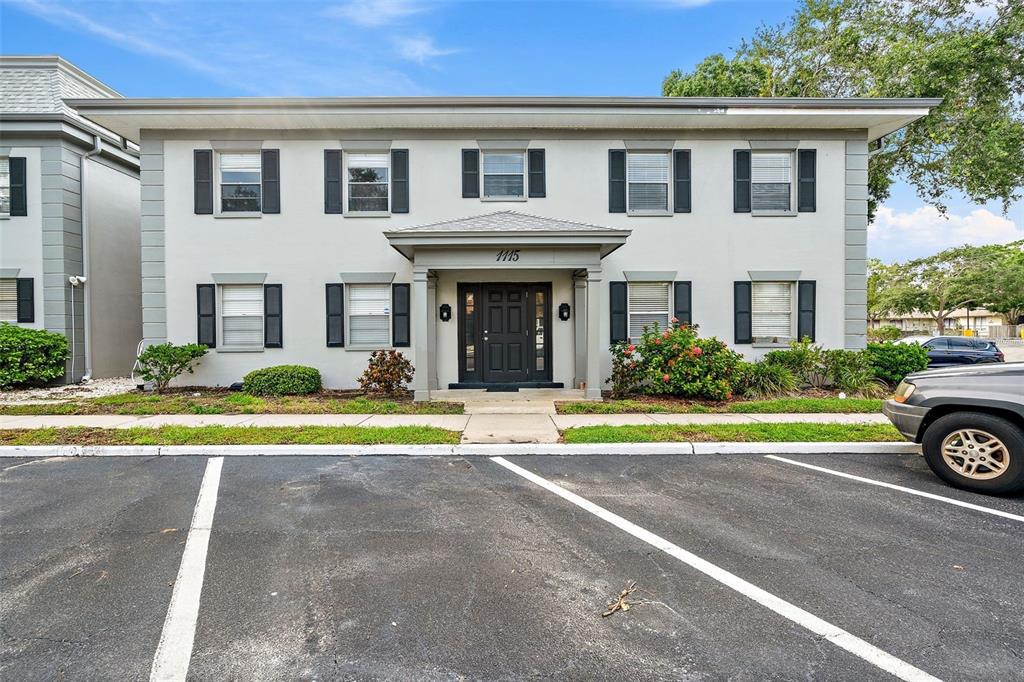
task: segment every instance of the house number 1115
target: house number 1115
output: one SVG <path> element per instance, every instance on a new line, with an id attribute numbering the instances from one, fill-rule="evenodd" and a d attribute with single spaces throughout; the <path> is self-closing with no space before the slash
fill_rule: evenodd
<path id="1" fill-rule="evenodd" d="M 520 249 L 513 250 L 498 250 L 496 257 L 496 262 L 515 262 L 519 260 L 520 253 Z"/>

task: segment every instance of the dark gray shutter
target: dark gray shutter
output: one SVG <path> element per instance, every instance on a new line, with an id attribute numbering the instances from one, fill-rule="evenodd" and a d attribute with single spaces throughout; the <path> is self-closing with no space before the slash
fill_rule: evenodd
<path id="1" fill-rule="evenodd" d="M 9 157 L 9 164 L 10 196 L 10 216 L 27 216 L 27 182 L 26 159 L 23 157 Z"/>
<path id="2" fill-rule="evenodd" d="M 197 343 L 205 345 L 210 348 L 216 348 L 216 284 L 197 284 Z"/>
<path id="3" fill-rule="evenodd" d="M 392 160 L 391 165 L 392 185 L 391 213 L 409 213 L 409 151 L 404 149 L 396 149 L 391 152 Z"/>
<path id="4" fill-rule="evenodd" d="M 691 213 L 691 150 L 674 150 L 673 155 L 674 191 L 674 213 Z"/>
<path id="5" fill-rule="evenodd" d="M 194 150 L 194 214 L 213 214 L 213 150 Z"/>
<path id="6" fill-rule="evenodd" d="M 816 281 L 799 281 L 798 286 L 798 320 L 797 337 L 800 341 L 806 336 L 813 342 L 815 338 L 816 296 Z"/>
<path id="7" fill-rule="evenodd" d="M 392 285 L 392 317 L 393 333 L 392 346 L 397 347 L 410 347 L 410 285 L 406 283 L 397 283 Z"/>
<path id="8" fill-rule="evenodd" d="M 546 196 L 546 184 L 545 149 L 532 149 L 528 151 L 528 194 L 529 198 L 542 198 Z"/>
<path id="9" fill-rule="evenodd" d="M 734 150 L 734 212 L 751 212 L 751 152 L 747 150 Z"/>
<path id="10" fill-rule="evenodd" d="M 798 151 L 798 212 L 816 212 L 816 149 L 803 149 Z"/>
<path id="11" fill-rule="evenodd" d="M 280 214 L 280 183 L 279 150 L 275 149 L 264 149 L 261 154 L 262 176 L 262 213 L 267 214 Z"/>
<path id="12" fill-rule="evenodd" d="M 748 281 L 735 281 L 734 286 L 734 344 L 747 344 L 752 343 L 752 283 Z"/>
<path id="13" fill-rule="evenodd" d="M 628 283 L 623 281 L 614 281 L 609 283 L 610 317 L 610 336 L 611 343 L 623 342 L 628 340 Z"/>
<path id="14" fill-rule="evenodd" d="M 324 150 L 324 179 L 325 214 L 343 214 L 342 187 L 342 150 Z"/>
<path id="15" fill-rule="evenodd" d="M 33 323 L 35 320 L 34 312 L 35 308 L 34 303 L 34 282 L 33 278 L 18 278 L 16 281 L 16 321 L 19 323 Z"/>
<path id="16" fill-rule="evenodd" d="M 608 174 L 609 178 L 609 213 L 625 213 L 627 209 L 626 192 L 626 150 L 609 150 Z"/>
<path id="17" fill-rule="evenodd" d="M 344 347 L 344 285 L 340 283 L 327 283 L 326 288 L 326 331 L 328 347 Z"/>
<path id="18" fill-rule="evenodd" d="M 674 317 L 678 320 L 680 325 L 692 325 L 692 283 L 689 281 L 678 281 L 674 283 Z"/>
<path id="19" fill-rule="evenodd" d="M 282 284 L 264 284 L 264 348 L 283 348 L 282 323 Z"/>
<path id="20" fill-rule="evenodd" d="M 480 194 L 479 183 L 479 149 L 462 149 L 462 198 L 479 198 Z"/>

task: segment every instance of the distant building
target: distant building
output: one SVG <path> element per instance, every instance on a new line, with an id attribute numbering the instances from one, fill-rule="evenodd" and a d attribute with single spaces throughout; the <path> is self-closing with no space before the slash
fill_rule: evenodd
<path id="1" fill-rule="evenodd" d="M 981 308 L 959 308 L 950 312 L 944 321 L 944 329 L 946 333 L 959 332 L 968 329 L 974 330 L 979 336 L 988 336 L 990 327 L 1005 325 L 1004 315 Z M 938 333 L 937 325 L 931 316 L 918 310 L 908 314 L 888 316 L 879 320 L 871 320 L 869 324 L 870 328 L 877 329 L 883 326 L 894 326 L 908 334 L 912 333 L 933 334 Z"/>

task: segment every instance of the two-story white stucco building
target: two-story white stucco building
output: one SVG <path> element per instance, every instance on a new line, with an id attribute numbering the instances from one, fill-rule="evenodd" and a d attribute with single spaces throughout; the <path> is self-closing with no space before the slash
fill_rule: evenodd
<path id="1" fill-rule="evenodd" d="M 927 114 L 937 100 L 899 100 L 440 97 L 436 98 L 72 100 L 71 107 L 142 146 L 142 271 L 144 335 L 148 342 L 202 342 L 213 348 L 189 382 L 229 385 L 254 368 L 289 363 L 316 366 L 330 387 L 354 387 L 372 348 L 402 348 L 415 364 L 415 397 L 425 400 L 437 386 L 583 386 L 596 397 L 610 372 L 609 343 L 639 335 L 643 325 L 678 318 L 726 341 L 749 357 L 804 334 L 829 347 L 862 347 L 866 337 L 867 144 Z"/>

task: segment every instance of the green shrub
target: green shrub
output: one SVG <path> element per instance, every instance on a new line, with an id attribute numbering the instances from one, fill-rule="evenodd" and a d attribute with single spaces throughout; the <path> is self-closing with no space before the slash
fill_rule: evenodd
<path id="1" fill-rule="evenodd" d="M 838 390 L 867 397 L 878 397 L 887 392 L 887 387 L 877 379 L 869 357 L 865 352 L 852 350 L 835 349 L 823 351 L 823 367 L 829 385 Z"/>
<path id="2" fill-rule="evenodd" d="M 637 370 L 637 364 L 642 360 L 636 349 L 636 345 L 624 342 L 612 344 L 611 350 L 612 358 L 612 376 L 605 382 L 611 384 L 611 394 L 613 398 L 619 398 L 639 392 L 642 372 Z"/>
<path id="3" fill-rule="evenodd" d="M 68 356 L 68 341 L 63 335 L 43 330 L 24 327 L 4 323 L 0 325 L 0 390 L 18 386 L 39 385 L 63 376 L 65 372 L 65 361 Z"/>
<path id="4" fill-rule="evenodd" d="M 192 374 L 194 362 L 205 355 L 208 349 L 205 345 L 193 344 L 178 345 L 168 342 L 146 347 L 138 357 L 140 374 L 145 380 L 154 382 L 157 393 L 163 392 L 172 380 L 186 371 Z"/>
<path id="5" fill-rule="evenodd" d="M 868 340 L 876 342 L 894 341 L 900 339 L 902 335 L 901 331 L 898 327 L 891 325 L 886 325 L 875 329 L 868 329 L 867 334 Z"/>
<path id="6" fill-rule="evenodd" d="M 738 384 L 738 389 L 745 397 L 757 399 L 773 398 L 785 395 L 796 390 L 798 386 L 797 377 L 786 367 L 780 364 L 773 364 L 765 362 L 742 363 L 740 371 L 741 378 Z"/>
<path id="7" fill-rule="evenodd" d="M 255 370 L 245 375 L 243 379 L 243 391 L 249 394 L 264 396 L 298 395 L 314 393 L 322 389 L 322 381 L 320 373 L 317 369 L 311 367 L 296 365 L 281 365 Z"/>
<path id="8" fill-rule="evenodd" d="M 825 365 L 824 351 L 820 345 L 814 344 L 806 337 L 800 341 L 791 341 L 788 349 L 769 351 L 763 358 L 763 362 L 770 364 L 783 366 L 793 373 L 801 384 L 808 385 L 815 388 L 823 388 L 828 382 L 828 374 Z"/>
<path id="9" fill-rule="evenodd" d="M 378 350 L 371 353 L 367 368 L 359 379 L 360 386 L 367 392 L 389 396 L 399 395 L 407 390 L 406 385 L 413 379 L 414 369 L 410 361 L 400 352 L 393 350 Z"/>
<path id="10" fill-rule="evenodd" d="M 908 374 L 926 369 L 928 365 L 927 351 L 917 343 L 869 343 L 865 351 L 876 377 L 892 385 L 899 383 Z"/>

